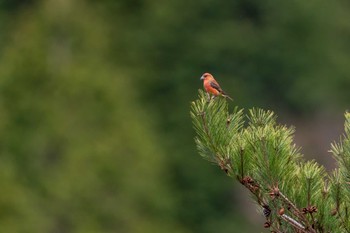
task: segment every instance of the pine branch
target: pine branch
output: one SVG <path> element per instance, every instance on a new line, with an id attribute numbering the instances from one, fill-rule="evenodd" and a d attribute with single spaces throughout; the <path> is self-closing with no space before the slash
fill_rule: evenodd
<path id="1" fill-rule="evenodd" d="M 260 109 L 251 109 L 245 117 L 242 110 L 235 106 L 233 112 L 229 114 L 226 99 L 217 97 L 208 101 L 204 92 L 199 90 L 199 99 L 191 103 L 191 115 L 197 135 L 195 139 L 200 156 L 216 164 L 229 176 L 236 179 L 249 190 L 258 206 L 262 208 L 266 220 L 264 227 L 270 228 L 271 232 L 349 232 L 350 226 L 348 212 L 350 197 L 350 114 L 346 112 L 345 134 L 338 143 L 333 143 L 331 151 L 338 162 L 339 171 L 330 176 L 326 173 L 324 168 L 312 160 L 306 163 L 293 141 L 294 128 L 276 124 L 276 116 L 273 112 Z"/>

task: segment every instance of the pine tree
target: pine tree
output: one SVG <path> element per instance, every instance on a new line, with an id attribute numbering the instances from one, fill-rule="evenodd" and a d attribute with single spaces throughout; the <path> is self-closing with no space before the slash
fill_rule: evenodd
<path id="1" fill-rule="evenodd" d="M 294 128 L 276 123 L 276 115 L 271 111 L 255 108 L 249 110 L 247 114 L 236 106 L 231 114 L 228 110 L 228 104 L 224 98 L 216 98 L 209 101 L 204 92 L 199 90 L 199 99 L 191 103 L 191 115 L 194 127 L 197 134 L 195 140 L 200 155 L 207 160 L 218 165 L 227 175 L 235 179 L 251 192 L 251 196 L 266 219 L 264 226 L 272 232 L 308 232 L 312 233 L 321 232 L 350 232 L 349 208 L 350 194 L 350 113 L 345 113 L 345 133 L 338 143 L 332 143 L 331 151 L 339 167 L 331 174 L 327 174 L 325 168 L 314 161 L 306 161 L 293 141 Z"/>

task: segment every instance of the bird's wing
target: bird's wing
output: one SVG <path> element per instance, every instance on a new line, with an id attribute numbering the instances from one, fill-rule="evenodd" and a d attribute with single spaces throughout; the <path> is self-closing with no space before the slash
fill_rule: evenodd
<path id="1" fill-rule="evenodd" d="M 215 89 L 221 93 L 223 92 L 223 91 L 219 85 L 216 81 L 211 81 L 210 84 L 211 87 Z"/>

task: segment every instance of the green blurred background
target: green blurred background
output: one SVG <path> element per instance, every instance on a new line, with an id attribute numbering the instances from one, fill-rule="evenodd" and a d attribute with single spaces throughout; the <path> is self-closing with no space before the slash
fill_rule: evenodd
<path id="1" fill-rule="evenodd" d="M 196 151 L 189 111 L 190 102 L 197 97 L 197 90 L 203 86 L 199 79 L 203 72 L 211 72 L 235 100 L 234 104 L 247 108 L 255 106 L 274 110 L 279 116 L 279 122 L 297 126 L 296 142 L 303 147 L 303 152 L 331 169 L 335 165 L 327 151 L 332 140 L 336 140 L 342 131 L 343 113 L 349 106 L 350 90 L 350 2 L 343 0 L 326 1 L 316 0 L 268 0 L 196 1 L 180 0 L 172 1 L 150 0 L 0 0 L 0 232 L 82 232 L 154 233 L 161 232 L 189 233 L 232 232 L 262 232 L 264 220 L 249 200 L 249 194 L 216 167 L 201 159 Z"/>

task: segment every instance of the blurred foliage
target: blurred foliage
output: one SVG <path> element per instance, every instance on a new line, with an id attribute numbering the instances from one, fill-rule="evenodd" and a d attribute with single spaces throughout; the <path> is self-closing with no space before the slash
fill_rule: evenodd
<path id="1" fill-rule="evenodd" d="M 200 2 L 178 1 L 133 0 L 21 1 L 0 0 L 0 94 L 0 157 L 2 193 L 0 197 L 0 230 L 6 232 L 217 232 L 223 231 L 238 232 L 244 231 L 241 225 L 248 225 L 237 205 L 237 196 L 229 187 L 230 181 L 214 167 L 198 159 L 193 140 L 194 134 L 188 113 L 190 101 L 195 98 L 201 85 L 199 78 L 203 72 L 212 72 L 241 107 L 258 106 L 287 111 L 297 114 L 311 114 L 325 109 L 344 108 L 350 96 L 348 90 L 350 69 L 348 65 L 350 50 L 348 39 L 350 35 L 349 4 L 341 0 L 331 2 L 313 1 L 258 1 L 254 0 L 222 1 L 204 0 Z"/>

